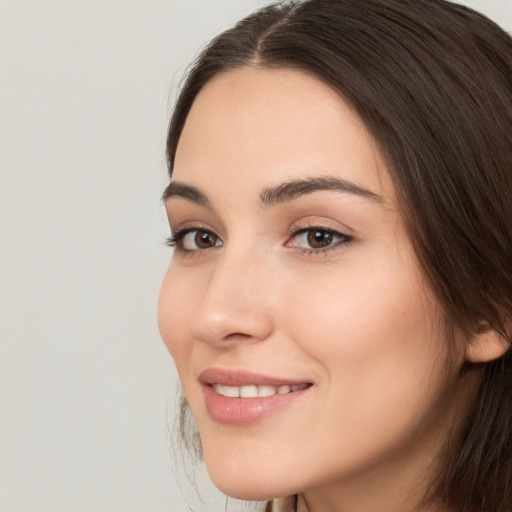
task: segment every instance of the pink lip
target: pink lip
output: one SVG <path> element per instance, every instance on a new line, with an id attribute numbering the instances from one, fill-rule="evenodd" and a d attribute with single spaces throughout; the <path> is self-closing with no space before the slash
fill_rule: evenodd
<path id="1" fill-rule="evenodd" d="M 296 385 L 308 383 L 303 381 L 273 377 L 240 370 L 229 371 L 221 368 L 210 368 L 202 372 L 199 377 L 203 387 L 206 405 L 209 414 L 213 420 L 223 424 L 238 425 L 250 424 L 261 420 L 281 409 L 291 404 L 306 393 L 312 387 L 284 394 L 277 394 L 266 397 L 242 398 L 225 397 L 214 390 L 212 385 L 216 383 L 226 386 L 263 385 L 269 385 L 277 387 L 281 385 Z"/>
<path id="2" fill-rule="evenodd" d="M 273 386 L 288 385 L 297 385 L 307 383 L 308 381 L 275 377 L 268 376 L 254 373 L 243 370 L 228 370 L 214 367 L 204 370 L 199 376 L 200 381 L 205 384 L 212 384 L 217 383 L 222 385 L 231 386 L 258 385 L 269 385 Z"/>

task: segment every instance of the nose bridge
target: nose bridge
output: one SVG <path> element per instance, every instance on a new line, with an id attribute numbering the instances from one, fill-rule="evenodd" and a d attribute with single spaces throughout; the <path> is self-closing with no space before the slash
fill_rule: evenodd
<path id="1" fill-rule="evenodd" d="M 226 245 L 218 256 L 202 296 L 194 311 L 191 322 L 191 330 L 196 337 L 211 344 L 225 344 L 230 341 L 261 341 L 268 337 L 273 329 L 273 319 L 271 301 L 268 288 L 269 279 L 271 274 L 269 267 L 270 263 L 264 252 L 248 245 L 239 244 L 235 246 Z"/>

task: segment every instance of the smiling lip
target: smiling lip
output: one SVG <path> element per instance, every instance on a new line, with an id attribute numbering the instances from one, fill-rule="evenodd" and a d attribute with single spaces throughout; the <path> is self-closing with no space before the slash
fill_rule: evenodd
<path id="1" fill-rule="evenodd" d="M 222 424 L 240 425 L 254 423 L 292 403 L 306 392 L 312 386 L 311 382 L 272 377 L 239 370 L 235 371 L 229 371 L 218 368 L 209 368 L 201 373 L 199 378 L 203 388 L 207 410 L 212 419 Z"/>

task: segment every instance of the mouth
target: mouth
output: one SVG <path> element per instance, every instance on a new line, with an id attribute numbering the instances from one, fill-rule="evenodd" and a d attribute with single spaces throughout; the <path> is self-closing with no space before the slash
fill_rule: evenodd
<path id="1" fill-rule="evenodd" d="M 313 386 L 313 382 L 271 377 L 243 371 L 227 371 L 223 369 L 213 368 L 201 372 L 200 381 L 203 387 L 206 407 L 211 418 L 215 421 L 223 424 L 240 425 L 255 423 L 265 418 L 271 414 L 293 403 Z"/>

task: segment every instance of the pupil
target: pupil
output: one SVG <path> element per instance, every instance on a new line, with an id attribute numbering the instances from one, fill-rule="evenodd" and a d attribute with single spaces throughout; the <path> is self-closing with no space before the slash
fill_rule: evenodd
<path id="1" fill-rule="evenodd" d="M 331 244 L 332 240 L 332 236 L 329 232 L 317 230 L 315 231 L 311 231 L 308 236 L 308 242 L 311 247 L 315 248 L 319 248 L 327 246 Z"/>

